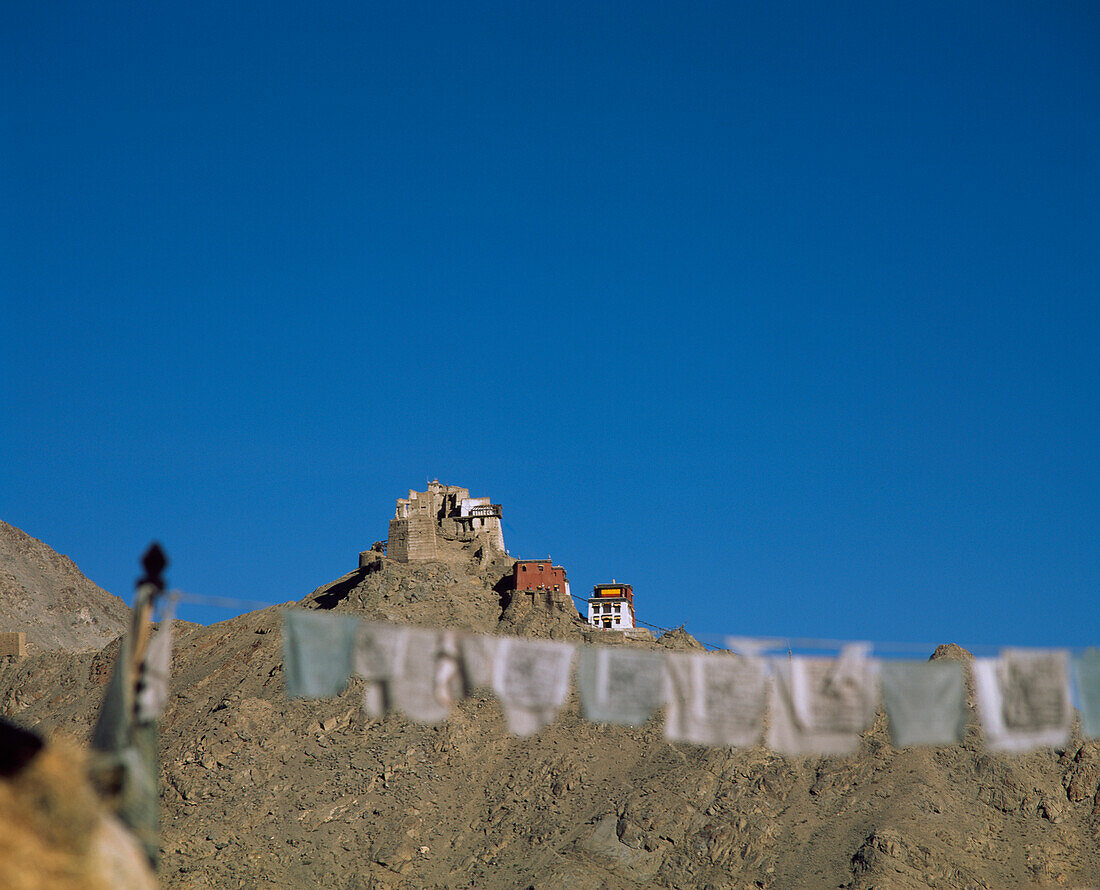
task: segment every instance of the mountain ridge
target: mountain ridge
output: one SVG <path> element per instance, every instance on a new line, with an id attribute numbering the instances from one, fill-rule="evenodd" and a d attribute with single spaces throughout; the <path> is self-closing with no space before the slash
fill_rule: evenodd
<path id="1" fill-rule="evenodd" d="M 122 599 L 107 592 L 83 575 L 73 561 L 15 526 L 0 519 L 0 631 L 27 633 L 27 652 L 31 654 L 53 649 L 98 650 L 125 631 L 129 623 L 130 609 Z"/>
<path id="2" fill-rule="evenodd" d="M 584 722 L 575 691 L 555 722 L 531 738 L 509 736 L 493 695 L 477 692 L 437 726 L 414 724 L 398 713 L 370 721 L 359 711 L 362 683 L 355 679 L 340 697 L 314 701 L 286 699 L 282 673 L 279 607 L 270 607 L 206 627 L 179 625 L 170 703 L 161 725 L 162 882 L 172 889 L 334 887 L 343 890 L 437 890 L 472 887 L 493 890 L 634 890 L 646 887 L 734 890 L 804 888 L 922 888 L 1080 887 L 1100 884 L 1100 747 L 1076 736 L 1065 750 L 1011 756 L 985 751 L 976 725 L 957 747 L 893 749 L 882 715 L 863 736 L 858 754 L 847 758 L 785 758 L 763 748 L 703 748 L 664 740 L 660 713 L 637 729 Z M 377 556 L 298 601 L 305 608 L 326 608 L 360 617 L 583 642 L 611 642 L 617 635 L 587 627 L 565 604 L 499 590 L 506 564 L 478 560 L 405 564 Z M 0 712 L 27 725 L 86 739 L 118 642 L 98 652 L 45 652 L 0 668 Z M 699 645 L 681 632 L 624 644 L 689 648 Z"/>

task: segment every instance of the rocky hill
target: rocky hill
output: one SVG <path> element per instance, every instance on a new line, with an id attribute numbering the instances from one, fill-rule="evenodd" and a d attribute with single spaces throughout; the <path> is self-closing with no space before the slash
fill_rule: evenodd
<path id="1" fill-rule="evenodd" d="M 168 888 L 276 888 L 550 890 L 635 890 L 646 887 L 740 890 L 744 888 L 937 888 L 1080 887 L 1100 885 L 1100 748 L 1093 742 L 1022 756 L 987 754 L 974 727 L 962 745 L 936 749 L 893 749 L 881 720 L 865 734 L 858 757 L 787 759 L 763 749 L 701 748 L 663 740 L 659 715 L 638 730 L 584 723 L 574 699 L 553 726 L 530 738 L 508 736 L 496 701 L 486 693 L 467 700 L 440 726 L 421 726 L 395 715 L 373 722 L 361 717 L 357 682 L 336 700 L 290 701 L 283 691 L 278 610 L 272 607 L 213 626 L 180 628 L 171 702 L 162 725 L 164 883 Z M 368 564 L 307 596 L 300 604 L 358 615 L 503 633 L 608 642 L 616 636 L 586 628 L 566 605 L 500 593 L 507 562 L 400 564 L 374 556 Z M 98 653 L 46 652 L 0 669 L 0 713 L 26 724 L 86 737 L 118 643 Z M 681 631 L 644 645 L 683 648 L 699 645 Z M 966 657 L 957 647 L 941 654 Z"/>
<path id="2" fill-rule="evenodd" d="M 0 521 L 0 631 L 26 632 L 28 653 L 57 649 L 78 650 L 99 649 L 120 635 L 128 625 L 130 610 L 124 601 L 99 587 L 83 575 L 72 560 L 8 523 Z"/>

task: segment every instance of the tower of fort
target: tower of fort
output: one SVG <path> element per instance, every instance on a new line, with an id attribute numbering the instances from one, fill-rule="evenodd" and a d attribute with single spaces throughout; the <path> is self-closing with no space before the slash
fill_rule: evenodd
<path id="1" fill-rule="evenodd" d="M 488 550 L 505 551 L 501 518 L 501 505 L 492 503 L 489 497 L 471 498 L 467 488 L 442 484 L 434 479 L 422 493 L 410 489 L 408 498 L 398 499 L 394 518 L 390 520 L 386 552 L 390 558 L 403 562 L 443 559 L 455 551 L 456 546 L 478 541 Z"/>

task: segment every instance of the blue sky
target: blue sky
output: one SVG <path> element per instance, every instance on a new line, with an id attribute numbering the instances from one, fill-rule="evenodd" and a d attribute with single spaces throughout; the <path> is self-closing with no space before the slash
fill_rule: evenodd
<path id="1" fill-rule="evenodd" d="M 0 516 L 69 555 L 99 584 L 128 598 L 141 551 L 155 537 L 172 557 L 171 582 L 191 592 L 285 603 L 354 568 L 358 552 L 384 536 L 395 498 L 437 476 L 503 503 L 510 552 L 564 563 L 576 593 L 613 577 L 634 583 L 641 618 L 698 632 L 1072 647 L 1100 642 L 1100 447 L 1097 348 L 1100 283 L 1100 16 L 1094 3 L 606 4 L 42 4 L 10 8 L 0 29 L 0 201 Z M 190 608 L 184 617 L 217 621 L 228 613 Z"/>

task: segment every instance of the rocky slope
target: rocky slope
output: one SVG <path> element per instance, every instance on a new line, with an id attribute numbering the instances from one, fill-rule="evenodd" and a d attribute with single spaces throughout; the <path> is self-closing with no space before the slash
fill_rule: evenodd
<path id="1" fill-rule="evenodd" d="M 128 625 L 130 610 L 124 602 L 96 585 L 83 575 L 72 560 L 8 523 L 0 521 L 0 631 L 26 632 L 28 653 L 57 649 L 84 650 L 99 649 L 121 634 Z"/>
<path id="2" fill-rule="evenodd" d="M 787 759 L 762 749 L 701 748 L 664 742 L 659 715 L 637 730 L 585 723 L 574 699 L 556 723 L 531 739 L 508 736 L 493 696 L 483 693 L 463 703 L 449 721 L 436 727 L 416 725 L 397 715 L 370 722 L 361 717 L 357 682 L 336 700 L 288 701 L 283 690 L 278 609 L 270 608 L 212 626 L 180 628 L 172 701 L 163 723 L 164 884 L 172 888 L 443 888 L 627 890 L 638 888 L 982 888 L 1100 886 L 1100 747 L 1077 740 L 1065 750 L 1014 756 L 986 754 L 974 728 L 962 746 L 898 750 L 890 746 L 882 719 L 866 734 L 858 757 Z M 307 596 L 302 605 L 379 618 L 448 624 L 472 630 L 606 642 L 613 636 L 585 628 L 566 605 L 503 597 L 497 588 L 508 563 L 433 563 L 405 566 L 381 558 Z M 0 713 L 28 724 L 85 737 L 118 643 L 98 653 L 46 652 L 0 669 Z M 650 646 L 696 647 L 688 635 L 673 632 Z"/>

